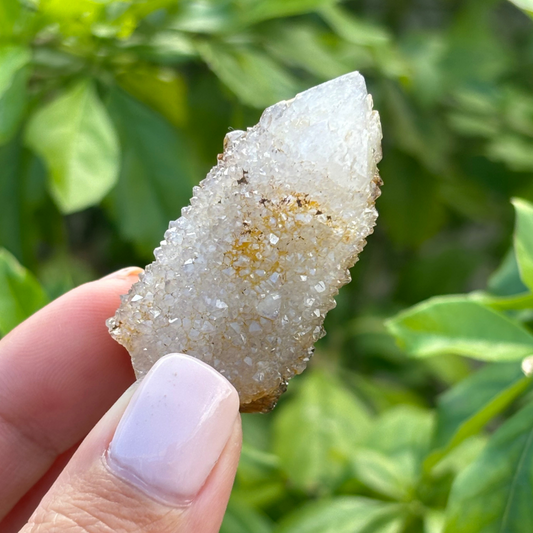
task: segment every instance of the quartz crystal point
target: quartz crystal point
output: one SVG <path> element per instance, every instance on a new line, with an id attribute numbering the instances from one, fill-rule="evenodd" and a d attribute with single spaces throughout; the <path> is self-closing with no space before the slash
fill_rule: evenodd
<path id="1" fill-rule="evenodd" d="M 123 299 L 119 310 L 107 323 L 112 336 L 129 350 L 137 376 L 143 376 L 158 358 L 172 352 L 190 354 L 213 366 L 235 386 L 240 395 L 242 412 L 270 411 L 291 377 L 305 369 L 317 340 L 324 335 L 323 323 L 326 313 L 335 306 L 334 296 L 350 279 L 348 268 L 354 265 L 378 217 L 374 205 L 381 183 L 376 166 L 381 158 L 381 127 L 363 78 L 357 71 L 320 85 L 266 109 L 257 125 L 245 131 L 230 131 L 224 140 L 224 152 L 203 182 L 194 188 L 190 206 L 183 208 L 181 218 L 171 222 L 160 247 L 154 251 L 155 260 Z"/>

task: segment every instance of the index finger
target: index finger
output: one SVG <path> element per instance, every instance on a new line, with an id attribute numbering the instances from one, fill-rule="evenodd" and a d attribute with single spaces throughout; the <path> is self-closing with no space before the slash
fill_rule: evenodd
<path id="1" fill-rule="evenodd" d="M 122 393 L 135 380 L 127 352 L 110 338 L 104 321 L 112 315 L 120 303 L 119 296 L 125 293 L 136 279 L 140 269 L 130 269 L 111 277 L 86 284 L 71 291 L 45 307 L 16 328 L 0 342 L 0 480 L 0 521 L 17 502 L 44 474 L 59 455 L 81 440 Z"/>

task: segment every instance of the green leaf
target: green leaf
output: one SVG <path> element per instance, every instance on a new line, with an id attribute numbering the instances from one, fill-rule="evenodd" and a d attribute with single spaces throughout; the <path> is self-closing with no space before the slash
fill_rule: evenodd
<path id="1" fill-rule="evenodd" d="M 328 490 L 338 484 L 346 470 L 349 459 L 355 446 L 365 437 L 369 427 L 369 416 L 364 406 L 339 382 L 331 376 L 316 371 L 307 374 L 295 397 L 280 407 L 274 422 L 274 451 L 279 457 L 281 466 L 294 486 L 304 491 L 321 491 Z"/>
<path id="2" fill-rule="evenodd" d="M 496 363 L 485 367 L 464 380 L 441 396 L 438 401 L 437 414 L 437 423 L 433 445 L 438 449 L 427 459 L 426 468 L 430 469 L 452 450 L 469 437 L 478 433 L 489 421 L 509 407 L 511 403 L 531 386 L 532 380 L 524 376 L 519 363 Z"/>
<path id="3" fill-rule="evenodd" d="M 315 25 L 300 23 L 295 23 L 289 26 L 282 24 L 275 30 L 268 33 L 266 43 L 269 50 L 281 61 L 289 65 L 303 68 L 312 74 L 324 80 L 330 79 L 346 73 L 352 70 L 345 61 L 342 61 L 335 49 L 326 46 L 327 35 Z"/>
<path id="4" fill-rule="evenodd" d="M 27 94 L 26 93 L 26 87 L 28 76 L 28 70 L 24 68 L 16 72 L 13 77 L 11 85 L 0 98 L 0 144 L 5 142 L 11 138 L 17 131 L 22 121 L 26 107 Z"/>
<path id="5" fill-rule="evenodd" d="M 256 510 L 252 507 L 232 498 L 228 505 L 220 531 L 220 533 L 270 533 L 273 529 L 273 522 L 265 515 Z"/>
<path id="6" fill-rule="evenodd" d="M 447 477 L 455 477 L 473 462 L 481 453 L 485 448 L 487 444 L 488 438 L 485 434 L 479 434 L 468 438 L 449 451 L 433 468 L 430 462 L 433 459 L 433 455 L 430 455 L 424 465 L 427 472 L 432 467 L 430 479 L 439 479 L 441 483 Z"/>
<path id="7" fill-rule="evenodd" d="M 533 450 L 533 404 L 529 404 L 502 425 L 491 438 L 486 449 L 477 460 L 458 476 L 453 485 L 448 506 L 445 533 L 530 533 L 533 529 Z"/>
<path id="8" fill-rule="evenodd" d="M 445 514 L 443 510 L 437 509 L 431 509 L 426 512 L 424 519 L 424 533 L 443 533 L 445 522 Z"/>
<path id="9" fill-rule="evenodd" d="M 120 85 L 131 94 L 160 113 L 175 126 L 180 127 L 184 125 L 186 118 L 186 86 L 184 80 L 173 69 L 153 66 L 148 64 L 141 64 L 119 75 L 117 79 Z"/>
<path id="10" fill-rule="evenodd" d="M 170 28 L 185 32 L 210 34 L 228 31 L 234 28 L 238 20 L 240 15 L 235 2 L 221 2 L 217 0 L 208 0 L 204 2 L 190 1 L 182 2 L 177 13 L 170 22 Z"/>
<path id="11" fill-rule="evenodd" d="M 512 61 L 512 50 L 503 44 L 503 39 L 491 28 L 491 21 L 495 14 L 494 8 L 495 2 L 491 0 L 480 2 L 465 2 L 460 5 L 447 31 L 447 38 L 448 44 L 445 56 L 441 62 L 441 66 L 446 72 L 446 82 L 448 87 L 459 88 L 472 86 L 476 87 L 485 82 L 494 82 L 500 85 L 501 76 L 507 72 Z"/>
<path id="12" fill-rule="evenodd" d="M 390 132 L 394 137 L 394 141 L 396 146 L 417 160 L 419 170 L 422 163 L 431 174 L 441 175 L 447 171 L 451 141 L 450 134 L 434 113 L 426 114 L 409 97 L 404 88 L 395 83 L 389 82 L 384 85 L 385 92 L 383 105 L 390 118 Z M 428 179 L 435 181 L 434 175 L 427 178 L 418 178 L 421 183 Z M 436 186 L 425 183 L 422 187 L 431 189 Z"/>
<path id="13" fill-rule="evenodd" d="M 234 34 L 238 31 L 265 20 L 287 17 L 314 11 L 322 6 L 332 2 L 334 0 L 244 0 L 239 2 L 231 1 L 222 2 L 214 0 L 208 0 L 203 2 L 190 1 L 182 3 L 178 12 L 171 22 L 172 27 L 181 31 L 209 34 Z"/>
<path id="14" fill-rule="evenodd" d="M 29 50 L 23 47 L 7 45 L 0 48 L 0 144 L 5 142 L 15 134 L 24 114 L 26 103 L 26 84 L 28 76 L 28 70 L 27 65 L 32 57 Z"/>
<path id="15" fill-rule="evenodd" d="M 255 23 L 264 20 L 276 18 L 287 17 L 309 12 L 316 10 L 322 6 L 333 3 L 334 0 L 252 0 L 246 8 L 246 15 L 243 17 L 247 24 Z"/>
<path id="16" fill-rule="evenodd" d="M 10 88 L 14 76 L 17 72 L 28 64 L 31 58 L 31 54 L 28 48 L 12 45 L 0 46 L 0 97 Z"/>
<path id="17" fill-rule="evenodd" d="M 287 495 L 287 485 L 284 479 L 278 478 L 276 479 L 265 479 L 259 483 L 251 484 L 241 484 L 237 483 L 232 490 L 232 494 L 236 499 L 256 508 L 268 508 L 272 505 L 279 502 L 283 502 Z"/>
<path id="18" fill-rule="evenodd" d="M 510 0 L 512 3 L 525 12 L 529 15 L 533 17 L 533 0 Z"/>
<path id="19" fill-rule="evenodd" d="M 99 202 L 117 182 L 119 167 L 119 150 L 118 141 L 112 124 L 90 81 L 84 80 L 73 85 L 57 98 L 37 111 L 30 120 L 26 132 L 26 143 L 44 159 L 50 173 L 49 188 L 54 199 L 63 213 L 70 213 L 84 209 Z"/>
<path id="20" fill-rule="evenodd" d="M 265 53 L 249 48 L 235 47 L 220 43 L 203 41 L 197 44 L 198 50 L 202 58 L 220 79 L 244 104 L 254 107 L 263 108 L 281 100 L 293 98 L 300 88 L 295 79 L 282 67 Z"/>
<path id="21" fill-rule="evenodd" d="M 45 183 L 45 171 L 36 156 L 23 149 L 21 137 L 17 136 L 0 148 L 0 248 L 5 246 L 21 262 L 28 264 L 33 264 L 36 250 L 54 233 L 53 228 L 62 223 L 59 215 L 50 201 L 50 209 L 44 212 L 42 207 L 48 204 Z"/>
<path id="22" fill-rule="evenodd" d="M 132 98 L 123 91 L 116 89 L 112 93 L 108 107 L 120 137 L 122 148 L 122 163 L 119 181 L 105 203 L 116 223 L 123 239 L 134 244 L 139 252 L 148 258 L 161 240 L 170 220 L 179 218 L 182 206 L 187 204 L 192 192 L 192 186 L 197 183 L 197 173 L 195 167 L 195 155 L 183 134 L 174 128 L 158 114 Z"/>
<path id="23" fill-rule="evenodd" d="M 477 293 L 475 292 L 468 295 L 474 300 L 479 302 L 484 305 L 499 311 L 533 309 L 533 293 L 527 292 L 513 296 L 495 297 L 489 294 L 481 292 Z"/>
<path id="24" fill-rule="evenodd" d="M 387 327 L 408 354 L 417 357 L 427 357 L 442 353 L 451 353 L 488 361 L 509 361 L 521 359 L 533 353 L 533 336 L 522 326 L 503 315 L 467 297 L 457 296 L 433 298 L 406 310 L 387 322 Z"/>
<path id="25" fill-rule="evenodd" d="M 516 212 L 516 225 L 514 237 L 514 244 L 516 256 L 522 281 L 529 289 L 533 291 L 533 204 L 521 199 L 514 199 L 513 202 Z"/>
<path id="26" fill-rule="evenodd" d="M 252 506 L 264 508 L 279 500 L 283 500 L 286 494 L 286 481 L 279 468 L 279 458 L 270 452 L 270 417 L 259 417 L 253 414 L 242 414 L 243 430 L 243 444 L 236 479 L 232 493 L 232 498 Z"/>
<path id="27" fill-rule="evenodd" d="M 146 60 L 158 63 L 167 64 L 171 66 L 175 66 L 179 63 L 187 61 L 198 55 L 190 37 L 182 32 L 174 31 L 160 31 L 151 36 L 147 41 L 130 47 L 130 49 Z"/>
<path id="28" fill-rule="evenodd" d="M 320 14 L 337 34 L 353 44 L 373 47 L 387 45 L 390 41 L 390 36 L 387 31 L 366 21 L 359 19 L 346 10 L 336 5 L 331 4 L 320 10 Z"/>
<path id="29" fill-rule="evenodd" d="M 10 37 L 15 31 L 17 20 L 19 19 L 22 8 L 20 3 L 9 0 L 0 0 L 0 36 L 5 37 Z"/>
<path id="30" fill-rule="evenodd" d="M 279 460 L 276 455 L 259 450 L 245 443 L 242 448 L 237 477 L 240 481 L 246 484 L 263 482 L 274 477 L 281 477 L 278 475 L 279 469 Z"/>
<path id="31" fill-rule="evenodd" d="M 533 169 L 533 154 L 531 153 L 530 146 L 531 141 L 529 137 L 513 133 L 501 133 L 496 136 L 487 144 L 486 149 L 487 156 L 494 161 L 501 161 L 507 165 L 511 170 L 518 172 L 531 172 Z"/>
<path id="32" fill-rule="evenodd" d="M 254 414 L 244 413 L 241 414 L 243 438 L 243 444 L 264 452 L 269 452 L 271 445 L 271 423 L 272 419 L 268 417 L 257 416 Z"/>
<path id="33" fill-rule="evenodd" d="M 522 281 L 520 277 L 520 272 L 514 248 L 509 249 L 500 265 L 494 273 L 490 276 L 488 283 L 488 289 L 490 293 L 499 296 L 509 296 L 521 294 L 527 292 L 527 288 Z"/>
<path id="34" fill-rule="evenodd" d="M 404 509 L 400 504 L 386 503 L 362 497 L 337 497 L 316 502 L 312 502 L 286 517 L 281 522 L 275 533 L 401 533 L 404 521 Z"/>
<path id="35" fill-rule="evenodd" d="M 58 25 L 62 33 L 67 36 L 85 36 L 90 34 L 94 23 L 98 21 L 102 16 L 106 7 L 106 1 L 79 0 L 72 2 L 65 0 L 40 0 L 38 7 L 39 12 L 44 19 L 50 22 Z"/>
<path id="36" fill-rule="evenodd" d="M 353 460 L 354 474 L 356 478 L 368 487 L 379 493 L 394 499 L 404 501 L 408 501 L 412 495 L 415 487 L 412 479 L 408 472 L 404 469 L 402 464 L 394 459 L 372 449 L 360 448 L 355 451 Z"/>
<path id="37" fill-rule="evenodd" d="M 0 332 L 3 336 L 35 312 L 48 303 L 48 298 L 44 291 L 35 277 L 27 270 L 19 264 L 12 254 L 5 249 L 0 249 Z"/>
<path id="38" fill-rule="evenodd" d="M 91 264 L 74 255 L 62 250 L 58 249 L 55 254 L 48 258 L 39 265 L 39 269 L 37 273 L 44 289 L 51 299 L 55 299 L 78 286 L 94 280 L 98 278 L 98 274 L 94 269 Z"/>
<path id="39" fill-rule="evenodd" d="M 430 443 L 434 425 L 434 420 L 431 412 L 414 406 L 400 405 L 387 411 L 375 422 L 369 435 L 364 444 L 365 448 L 371 449 L 387 457 L 395 463 L 395 474 L 404 484 L 404 492 L 402 496 L 408 499 L 417 484 L 422 472 L 422 463 L 430 448 Z"/>

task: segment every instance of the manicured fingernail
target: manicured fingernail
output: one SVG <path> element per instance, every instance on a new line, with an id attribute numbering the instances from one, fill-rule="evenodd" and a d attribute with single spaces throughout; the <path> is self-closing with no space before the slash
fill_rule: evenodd
<path id="1" fill-rule="evenodd" d="M 180 354 L 170 354 L 159 360 L 140 383 L 118 426 L 107 453 L 108 465 L 118 476 L 130 482 L 148 494 L 169 503 L 179 505 L 189 503 L 200 490 L 217 461 L 229 438 L 239 410 L 239 400 L 237 392 L 225 378 L 211 367 L 195 358 Z"/>
<path id="2" fill-rule="evenodd" d="M 143 269 L 138 267 L 127 267 L 114 272 L 109 274 L 103 277 L 104 280 L 109 279 L 126 279 L 131 277 L 136 279 L 143 271 Z"/>

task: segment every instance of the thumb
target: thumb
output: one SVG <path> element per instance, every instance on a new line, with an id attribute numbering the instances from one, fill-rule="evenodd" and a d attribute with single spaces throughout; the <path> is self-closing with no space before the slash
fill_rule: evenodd
<path id="1" fill-rule="evenodd" d="M 238 393 L 225 378 L 209 366 L 194 358 L 179 354 L 171 354 L 159 360 L 141 382 L 128 390 L 102 419 L 85 440 L 20 533 L 40 532 L 99 533 L 108 532 L 135 533 L 215 533 L 219 531 L 236 471 L 241 445 L 241 432 Z"/>

